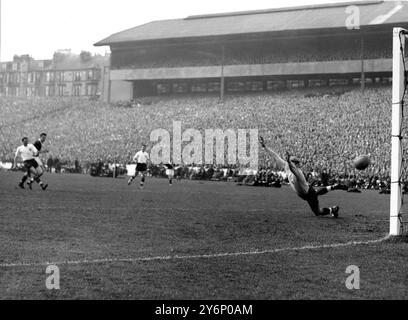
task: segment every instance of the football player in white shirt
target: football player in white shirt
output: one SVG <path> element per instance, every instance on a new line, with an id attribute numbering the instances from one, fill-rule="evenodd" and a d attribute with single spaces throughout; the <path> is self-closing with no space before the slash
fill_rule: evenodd
<path id="1" fill-rule="evenodd" d="M 267 147 L 266 146 L 263 137 L 259 137 L 259 141 L 262 147 L 275 159 L 277 167 L 284 170 L 287 175 L 289 182 L 291 188 L 296 192 L 299 197 L 308 202 L 311 209 L 316 216 L 321 216 L 330 215 L 336 218 L 338 217 L 339 207 L 335 206 L 328 208 L 320 208 L 318 198 L 318 196 L 323 195 L 333 190 L 348 190 L 348 187 L 340 184 L 324 187 L 315 190 L 314 187 L 308 184 L 300 167 L 300 161 L 297 157 L 286 155 L 286 161 L 281 158 L 277 153 Z"/>
<path id="2" fill-rule="evenodd" d="M 136 168 L 135 175 L 128 180 L 128 185 L 132 184 L 131 183 L 138 175 L 140 171 L 140 173 L 142 177 L 140 183 L 140 188 L 144 188 L 145 176 L 146 174 L 148 161 L 150 160 L 149 154 L 146 151 L 146 146 L 147 145 L 143 144 L 141 150 L 137 152 L 133 158 L 133 162 L 136 162 Z"/>
<path id="3" fill-rule="evenodd" d="M 14 161 L 12 167 L 15 168 L 17 163 L 17 159 L 19 156 L 23 160 L 24 166 L 27 172 L 24 175 L 22 179 L 18 185 L 20 188 L 24 189 L 24 182 L 33 175 L 36 182 L 40 184 L 41 188 L 45 191 L 49 184 L 44 184 L 37 175 L 36 169 L 38 168 L 38 164 L 35 159 L 38 155 L 38 151 L 33 144 L 28 144 L 28 138 L 24 137 L 22 140 L 23 144 L 17 148 L 15 155 Z M 32 187 L 32 182 L 29 179 L 28 183 L 31 190 Z"/>

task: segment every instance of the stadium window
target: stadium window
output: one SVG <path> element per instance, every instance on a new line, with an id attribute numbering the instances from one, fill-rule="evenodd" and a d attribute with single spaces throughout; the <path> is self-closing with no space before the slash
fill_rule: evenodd
<path id="1" fill-rule="evenodd" d="M 208 85 L 208 92 L 220 92 L 220 82 L 209 82 Z"/>
<path id="2" fill-rule="evenodd" d="M 188 88 L 187 83 L 174 83 L 173 86 L 173 92 L 176 93 L 186 93 L 188 92 Z"/>
<path id="3" fill-rule="evenodd" d="M 245 90 L 245 83 L 243 82 L 228 82 L 227 85 L 227 92 L 241 92 Z"/>
<path id="4" fill-rule="evenodd" d="M 300 88 L 304 88 L 305 86 L 305 84 L 303 80 L 288 80 L 287 83 L 287 87 L 290 89 Z"/>
<path id="5" fill-rule="evenodd" d="M 327 80 L 317 79 L 312 79 L 308 80 L 308 83 L 309 87 L 322 87 L 327 86 Z"/>
<path id="6" fill-rule="evenodd" d="M 386 85 L 391 84 L 392 84 L 392 78 L 390 77 L 385 77 L 381 79 L 381 83 L 384 84 L 388 84 Z"/>
<path id="7" fill-rule="evenodd" d="M 246 81 L 245 89 L 246 91 L 250 91 L 254 92 L 263 91 L 263 85 L 262 81 L 248 81 L 247 83 Z"/>
<path id="8" fill-rule="evenodd" d="M 157 84 L 157 89 L 156 89 L 158 94 L 167 94 L 171 92 L 170 88 L 170 84 L 163 83 L 161 84 Z"/>
<path id="9" fill-rule="evenodd" d="M 349 84 L 349 83 L 348 79 L 330 79 L 329 82 L 329 86 L 345 86 Z M 358 77 L 358 82 L 360 82 L 360 80 Z M 353 84 L 354 82 L 355 78 L 354 80 L 353 78 Z"/>
<path id="10" fill-rule="evenodd" d="M 192 84 L 191 89 L 192 92 L 195 93 L 203 93 L 207 92 L 207 84 L 203 83 L 195 83 L 197 84 Z"/>
<path id="11" fill-rule="evenodd" d="M 267 81 L 267 91 L 270 91 L 284 89 L 285 87 L 285 82 L 283 81 Z"/>

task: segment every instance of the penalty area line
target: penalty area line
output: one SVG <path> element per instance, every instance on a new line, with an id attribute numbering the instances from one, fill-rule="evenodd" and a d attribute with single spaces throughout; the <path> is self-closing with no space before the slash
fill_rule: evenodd
<path id="1" fill-rule="evenodd" d="M 0 268 L 29 267 L 36 267 L 52 265 L 72 265 L 91 264 L 114 263 L 123 262 L 127 263 L 142 262 L 174 260 L 206 259 L 212 258 L 231 257 L 257 255 L 272 254 L 277 253 L 294 251 L 311 250 L 333 248 L 362 245 L 378 244 L 387 240 L 392 236 L 388 235 L 379 239 L 360 241 L 351 241 L 343 243 L 339 243 L 316 245 L 308 245 L 297 247 L 291 247 L 271 249 L 250 251 L 218 253 L 210 254 L 182 255 L 169 255 L 145 257 L 125 258 L 115 258 L 93 259 L 70 260 L 51 262 L 28 262 L 6 263 L 0 263 Z"/>

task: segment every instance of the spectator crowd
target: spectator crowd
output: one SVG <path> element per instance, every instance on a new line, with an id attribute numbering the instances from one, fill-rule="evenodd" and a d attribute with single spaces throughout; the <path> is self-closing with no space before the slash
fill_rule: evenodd
<path id="1" fill-rule="evenodd" d="M 131 159 L 142 143 L 147 143 L 151 149 L 150 132 L 160 128 L 172 133 L 174 120 L 182 122 L 182 131 L 192 128 L 204 133 L 205 129 L 258 129 L 270 147 L 283 156 L 288 152 L 303 160 L 303 169 L 311 181 L 322 184 L 322 174 L 334 180 L 346 180 L 352 185 L 369 188 L 378 188 L 389 183 L 391 139 L 391 88 L 386 86 L 367 88 L 363 94 L 358 89 L 346 88 L 342 94 L 331 94 L 330 88 L 306 89 L 267 93 L 228 95 L 222 103 L 216 95 L 184 95 L 155 97 L 150 105 L 140 105 L 135 108 L 117 108 L 99 101 L 71 99 L 32 99 L 0 98 L 0 139 L 2 147 L 0 151 L 0 161 L 12 161 L 14 153 L 23 136 L 28 136 L 32 142 L 44 131 L 48 134 L 46 145 L 50 152 L 44 160 L 57 170 L 66 167 L 74 171 L 88 172 L 91 163 L 119 163 L 124 167 Z M 284 179 L 278 172 L 273 161 L 260 148 L 259 155 L 259 172 L 252 174 L 240 174 L 244 168 L 238 164 L 219 166 L 202 166 L 198 169 L 189 169 L 185 166 L 181 166 L 179 177 L 193 179 L 199 177 L 216 180 L 251 176 L 252 178 L 240 181 L 245 184 L 278 186 Z M 368 169 L 360 172 L 353 169 L 353 158 L 363 154 L 369 155 L 372 162 Z M 160 175 L 159 167 L 151 169 L 153 175 Z M 408 175 L 404 169 L 403 180 L 408 181 Z M 404 139 L 404 149 L 408 149 Z"/>

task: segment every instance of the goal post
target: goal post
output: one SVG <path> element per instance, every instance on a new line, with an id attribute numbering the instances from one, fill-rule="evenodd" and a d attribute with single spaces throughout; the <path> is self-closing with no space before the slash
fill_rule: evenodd
<path id="1" fill-rule="evenodd" d="M 391 152 L 391 185 L 390 208 L 390 235 L 401 235 L 403 231 L 400 213 L 402 202 L 402 188 L 401 183 L 402 161 L 402 136 L 403 104 L 404 94 L 406 83 L 406 77 L 404 64 L 405 48 L 405 43 L 408 31 L 402 28 L 393 28 L 393 44 L 392 99 L 392 129 Z"/>

